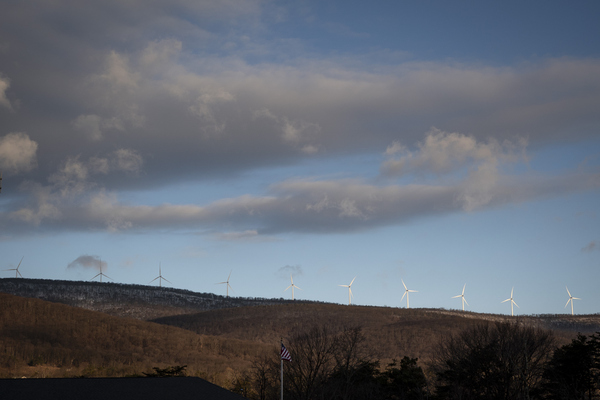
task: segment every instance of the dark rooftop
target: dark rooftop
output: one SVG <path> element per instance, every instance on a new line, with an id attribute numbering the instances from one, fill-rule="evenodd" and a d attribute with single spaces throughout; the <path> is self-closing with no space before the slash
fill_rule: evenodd
<path id="1" fill-rule="evenodd" d="M 144 377 L 142 378 L 66 378 L 44 379 L 0 379 L 0 398 L 5 399 L 34 400 L 74 399 L 97 400 L 133 400 L 137 399 L 152 400 L 161 400 L 169 398 L 180 400 L 240 400 L 245 398 L 200 378 L 188 377 L 154 378 Z"/>

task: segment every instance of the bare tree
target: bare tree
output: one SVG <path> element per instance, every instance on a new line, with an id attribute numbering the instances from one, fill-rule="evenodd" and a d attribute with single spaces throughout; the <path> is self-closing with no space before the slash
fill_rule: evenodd
<path id="1" fill-rule="evenodd" d="M 531 399 L 539 388 L 545 364 L 550 357 L 554 344 L 552 332 L 540 329 L 507 322 L 504 323 L 483 324 L 468 329 L 456 335 L 448 337 L 441 341 L 431 366 L 437 377 L 437 393 L 439 398 L 456 399 L 489 399 L 508 400 Z"/>

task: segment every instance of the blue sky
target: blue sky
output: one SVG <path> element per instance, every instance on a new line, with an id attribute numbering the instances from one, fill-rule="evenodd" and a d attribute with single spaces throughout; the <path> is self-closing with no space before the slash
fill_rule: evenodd
<path id="1" fill-rule="evenodd" d="M 111 0 L 75 6 L 65 1 L 24 6 L 19 2 L 8 2 L 0 18 L 0 167 L 3 177 L 0 199 L 0 245 L 2 277 L 14 276 L 16 265 L 25 278 L 88 280 L 102 269 L 114 282 L 147 284 L 161 272 L 177 288 L 225 294 L 224 282 L 231 271 L 232 296 L 289 297 L 290 273 L 294 276 L 296 298 L 347 303 L 348 289 L 339 286 L 352 282 L 353 304 L 406 307 L 402 282 L 417 292 L 410 295 L 410 307 L 459 308 L 462 286 L 471 311 L 510 314 L 506 300 L 514 286 L 515 314 L 568 313 L 566 285 L 576 299 L 575 313 L 597 313 L 600 300 L 600 49 L 597 2 L 377 2 L 184 1 L 124 2 Z"/>

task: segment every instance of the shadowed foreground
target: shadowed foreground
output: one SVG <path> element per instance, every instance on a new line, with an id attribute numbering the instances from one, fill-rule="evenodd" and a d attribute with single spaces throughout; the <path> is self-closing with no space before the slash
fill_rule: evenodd
<path id="1" fill-rule="evenodd" d="M 42 399 L 53 400 L 75 399 L 98 400 L 133 400 L 137 399 L 152 400 L 160 400 L 169 398 L 181 400 L 240 400 L 242 397 L 200 378 L 188 377 L 175 377 L 171 378 L 67 378 L 45 379 L 0 379 L 0 391 L 2 399 L 38 400 Z"/>

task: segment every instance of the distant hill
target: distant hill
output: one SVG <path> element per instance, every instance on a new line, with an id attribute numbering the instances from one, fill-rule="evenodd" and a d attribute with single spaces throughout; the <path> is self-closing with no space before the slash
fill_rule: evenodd
<path id="1" fill-rule="evenodd" d="M 579 333 L 592 333 L 600 331 L 600 315 L 585 315 L 581 316 L 561 315 L 526 316 L 515 317 L 436 309 L 411 309 L 384 307 L 347 306 L 343 305 L 319 303 L 305 304 L 278 304 L 248 308 L 237 308 L 213 310 L 199 313 L 158 318 L 155 322 L 183 328 L 197 333 L 235 339 L 245 339 L 264 344 L 276 342 L 279 338 L 315 325 L 329 325 L 333 327 L 348 326 L 361 326 L 367 338 L 368 345 L 377 357 L 386 360 L 406 356 L 429 360 L 436 343 L 445 335 L 459 332 L 468 327 L 482 323 L 500 321 L 513 321 L 554 331 L 559 343 L 567 343 Z"/>
<path id="2" fill-rule="evenodd" d="M 0 282 L 0 292 L 25 297 L 36 298 L 106 313 L 111 315 L 128 317 L 145 320 L 171 315 L 183 314 L 216 309 L 290 303 L 292 300 L 258 298 L 228 297 L 207 293 L 199 293 L 175 288 L 91 281 L 76 281 L 54 280 L 11 278 L 2 278 Z"/>
<path id="3" fill-rule="evenodd" d="M 223 386 L 228 386 L 235 369 L 242 370 L 249 367 L 255 357 L 276 347 L 243 340 L 221 338 L 198 334 L 179 328 L 128 318 L 116 317 L 97 312 L 31 298 L 26 298 L 0 293 L 0 378 L 29 377 L 70 377 L 77 376 L 94 377 L 135 375 L 142 376 L 143 372 L 152 372 L 154 367 L 181 366 L 186 364 L 189 375 L 198 376 Z"/>

